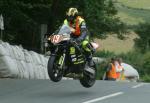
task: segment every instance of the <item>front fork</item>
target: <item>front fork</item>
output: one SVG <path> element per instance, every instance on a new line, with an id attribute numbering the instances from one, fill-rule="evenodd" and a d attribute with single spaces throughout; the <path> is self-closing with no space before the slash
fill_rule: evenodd
<path id="1" fill-rule="evenodd" d="M 62 69 L 64 64 L 64 62 L 66 55 L 64 52 L 62 56 L 61 54 L 61 56 L 58 63 L 60 68 Z"/>
<path id="2" fill-rule="evenodd" d="M 63 50 L 63 53 L 60 57 L 57 63 L 58 64 L 58 68 L 61 69 L 63 69 L 64 62 L 66 55 L 66 50 Z M 57 55 L 57 53 L 59 49 L 60 48 L 56 47 L 51 55 Z"/>

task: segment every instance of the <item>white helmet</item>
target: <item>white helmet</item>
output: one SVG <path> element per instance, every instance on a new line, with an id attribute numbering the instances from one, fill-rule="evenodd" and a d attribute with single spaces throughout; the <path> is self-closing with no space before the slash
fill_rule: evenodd
<path id="1" fill-rule="evenodd" d="M 68 12 L 65 14 L 68 16 L 75 16 L 79 13 L 78 12 L 77 8 L 69 8 Z"/>

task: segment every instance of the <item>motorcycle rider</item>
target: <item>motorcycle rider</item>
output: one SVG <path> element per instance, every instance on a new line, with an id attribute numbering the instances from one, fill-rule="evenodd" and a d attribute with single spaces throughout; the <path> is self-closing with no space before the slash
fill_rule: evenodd
<path id="1" fill-rule="evenodd" d="M 79 15 L 77 8 L 69 8 L 69 9 L 66 14 L 67 17 L 66 18 L 64 21 L 64 25 L 68 25 L 71 29 L 71 37 L 75 39 L 77 43 L 81 45 L 81 46 L 85 52 L 85 55 L 88 62 L 89 67 L 90 66 L 94 65 L 92 59 L 92 46 L 90 44 L 89 40 L 89 36 L 87 32 L 87 29 L 86 24 L 84 19 L 80 16 Z"/>

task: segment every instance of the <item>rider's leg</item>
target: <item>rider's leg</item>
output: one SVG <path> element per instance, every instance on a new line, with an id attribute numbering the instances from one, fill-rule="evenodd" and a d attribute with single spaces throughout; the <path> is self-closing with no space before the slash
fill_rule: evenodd
<path id="1" fill-rule="evenodd" d="M 82 48 L 84 49 L 86 58 L 88 62 L 89 66 L 93 66 L 94 64 L 92 58 L 92 48 L 88 40 L 84 40 L 82 43 Z"/>

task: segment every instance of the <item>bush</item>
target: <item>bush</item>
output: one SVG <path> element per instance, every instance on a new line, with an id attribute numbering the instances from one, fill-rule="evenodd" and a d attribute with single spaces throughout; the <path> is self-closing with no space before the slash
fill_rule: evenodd
<path id="1" fill-rule="evenodd" d="M 150 52 L 146 52 L 148 53 L 145 53 L 142 59 L 142 62 L 143 68 L 142 68 L 145 74 L 150 74 Z"/>
<path id="2" fill-rule="evenodd" d="M 107 61 L 106 61 L 102 62 L 102 63 L 97 65 L 97 79 L 100 80 L 98 79 L 102 80 L 103 78 L 104 73 L 106 72 L 107 66 L 108 65 Z"/>
<path id="3" fill-rule="evenodd" d="M 150 82 L 150 75 L 147 74 L 143 76 L 142 75 L 141 80 L 144 82 Z"/>
<path id="4" fill-rule="evenodd" d="M 140 49 L 141 49 L 141 52 L 145 52 L 150 50 L 150 35 L 149 37 L 150 33 L 150 24 L 149 23 L 145 23 L 143 24 L 139 24 L 139 25 L 135 30 L 136 33 L 138 34 L 139 38 L 135 39 L 135 43 L 136 45 L 135 46 Z"/>
<path id="5" fill-rule="evenodd" d="M 96 52 L 97 53 L 93 56 L 105 58 L 113 57 L 115 54 L 112 52 L 104 50 L 100 51 Z"/>

